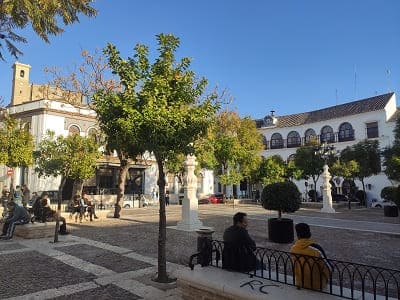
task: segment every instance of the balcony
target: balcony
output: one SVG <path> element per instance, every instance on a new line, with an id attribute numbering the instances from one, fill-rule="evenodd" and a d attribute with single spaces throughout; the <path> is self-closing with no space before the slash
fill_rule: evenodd
<path id="1" fill-rule="evenodd" d="M 265 150 L 270 149 L 294 148 L 305 146 L 310 139 L 312 138 L 308 137 L 304 137 L 300 138 L 279 139 L 273 140 L 265 140 L 264 142 Z M 319 143 L 317 144 L 322 144 L 325 140 L 329 143 L 338 143 L 351 141 L 355 141 L 354 130 L 349 131 L 344 131 L 315 136 L 314 139 Z"/>

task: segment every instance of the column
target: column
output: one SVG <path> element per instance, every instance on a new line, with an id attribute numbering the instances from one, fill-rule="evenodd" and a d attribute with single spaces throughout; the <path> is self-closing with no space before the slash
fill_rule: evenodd
<path id="1" fill-rule="evenodd" d="M 184 187 L 184 198 L 182 202 L 182 219 L 177 225 L 177 229 L 181 230 L 190 231 L 194 231 L 198 229 L 203 226 L 202 222 L 198 218 L 198 200 L 196 195 L 197 189 L 197 178 L 194 172 L 195 168 L 197 164 L 195 156 L 191 155 L 188 155 L 184 163 L 185 168 Z"/>
<path id="2" fill-rule="evenodd" d="M 323 200 L 323 206 L 321 210 L 321 212 L 331 213 L 335 213 L 335 211 L 332 205 L 331 186 L 330 182 L 331 176 L 328 169 L 328 165 L 326 163 L 323 168 L 322 178 L 323 180 L 322 192 Z"/>

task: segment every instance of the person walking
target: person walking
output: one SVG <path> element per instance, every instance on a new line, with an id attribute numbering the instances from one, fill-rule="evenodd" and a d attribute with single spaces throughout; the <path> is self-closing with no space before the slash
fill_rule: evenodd
<path id="1" fill-rule="evenodd" d="M 295 283 L 298 288 L 305 288 L 318 290 L 322 290 L 326 288 L 332 268 L 322 247 L 316 243 L 311 238 L 311 233 L 309 225 L 305 223 L 297 223 L 295 228 L 298 239 L 292 246 L 290 250 L 292 254 L 292 261 L 294 262 L 295 270 Z"/>
<path id="2" fill-rule="evenodd" d="M 13 201 L 20 206 L 22 206 L 22 193 L 21 189 L 19 185 L 17 185 L 15 189 L 13 197 Z"/>
<path id="3" fill-rule="evenodd" d="M 26 208 L 31 198 L 31 194 L 29 189 L 26 184 L 23 184 L 21 189 L 22 195 L 22 205 Z"/>

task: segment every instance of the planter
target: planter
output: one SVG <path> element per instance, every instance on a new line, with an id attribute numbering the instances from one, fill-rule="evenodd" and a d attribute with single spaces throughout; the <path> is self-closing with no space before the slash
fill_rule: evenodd
<path id="1" fill-rule="evenodd" d="M 294 240 L 294 232 L 293 221 L 292 219 L 282 218 L 281 219 L 275 218 L 270 218 L 268 221 L 268 232 L 269 240 L 276 243 L 292 243 Z"/>
<path id="2" fill-rule="evenodd" d="M 398 215 L 399 215 L 397 206 L 384 206 L 384 216 L 387 217 L 398 217 Z"/>

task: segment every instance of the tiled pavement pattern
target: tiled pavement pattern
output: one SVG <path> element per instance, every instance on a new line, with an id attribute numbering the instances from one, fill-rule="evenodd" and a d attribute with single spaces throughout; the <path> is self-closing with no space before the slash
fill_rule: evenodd
<path id="1" fill-rule="evenodd" d="M 158 207 L 147 208 L 123 210 L 121 219 L 101 219 L 94 222 L 74 223 L 67 225 L 72 234 L 60 237 L 61 242 L 55 244 L 49 242 L 51 238 L 31 240 L 16 238 L 10 241 L 0 241 L 0 299 L 141 299 L 180 299 L 176 284 L 159 284 L 152 281 L 150 277 L 157 273 Z M 400 249 L 400 218 L 384 218 L 382 210 L 370 209 L 338 210 L 337 214 L 325 214 L 317 211 L 302 209 L 294 214 L 286 215 L 297 222 L 305 221 L 311 224 L 313 236 L 325 249 L 329 257 L 336 259 L 376 265 L 388 268 L 400 269 L 400 252 L 392 249 Z M 215 228 L 214 239 L 222 239 L 223 230 L 232 224 L 232 215 L 238 211 L 247 211 L 250 220 L 248 230 L 259 246 L 284 250 L 288 250 L 291 244 L 274 244 L 267 240 L 267 218 L 276 216 L 276 212 L 272 212 L 255 205 L 200 205 L 199 216 L 204 225 Z M 193 232 L 184 232 L 167 228 L 167 248 L 168 272 L 172 273 L 187 263 L 190 255 L 196 252 L 197 234 Z M 172 205 L 167 208 L 167 226 L 174 226 L 181 216 L 181 207 Z"/>
<path id="2" fill-rule="evenodd" d="M 131 250 L 71 235 L 60 237 L 60 242 L 56 244 L 52 243 L 47 239 L 25 240 L 17 238 L 13 240 L 0 242 L 0 261 L 7 262 L 1 266 L 0 281 L 0 299 L 119 299 L 180 299 L 175 283 L 169 285 L 156 283 L 149 278 L 157 272 L 157 259 L 140 255 Z M 176 270 L 179 266 L 168 263 L 168 270 Z"/>

